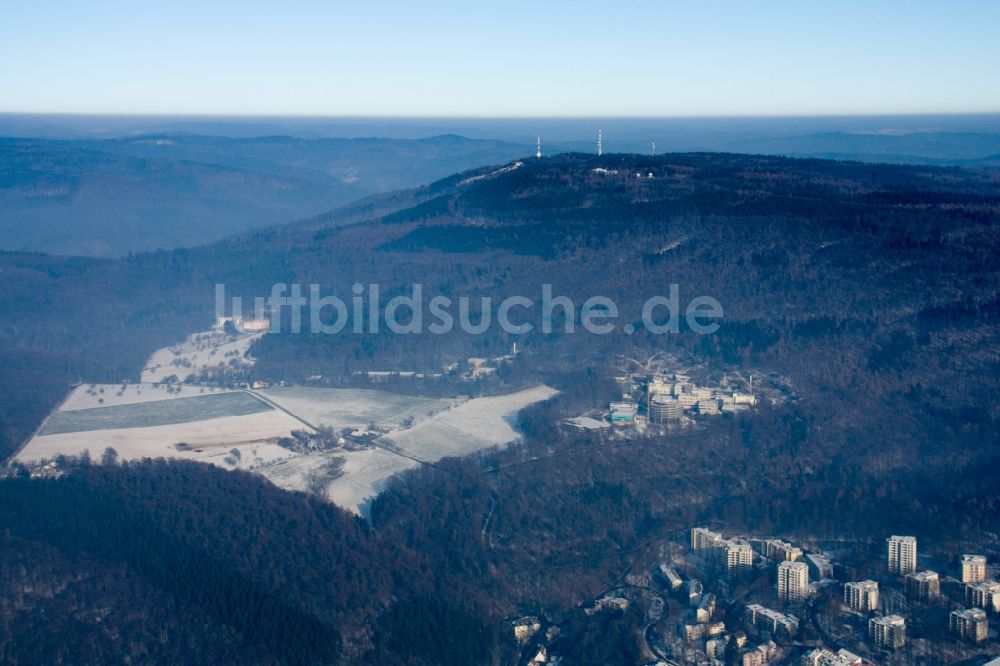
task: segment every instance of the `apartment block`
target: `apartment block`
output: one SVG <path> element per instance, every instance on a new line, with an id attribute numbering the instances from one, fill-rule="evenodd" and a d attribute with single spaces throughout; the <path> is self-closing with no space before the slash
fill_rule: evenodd
<path id="1" fill-rule="evenodd" d="M 893 535 L 886 540 L 887 569 L 890 573 L 902 575 L 915 571 L 917 566 L 917 541 L 915 536 L 899 536 Z"/>
<path id="2" fill-rule="evenodd" d="M 906 641 L 906 628 L 905 619 L 897 614 L 883 617 L 873 618 L 869 621 L 869 639 L 877 647 L 889 649 L 896 649 L 902 647 Z"/>
<path id="3" fill-rule="evenodd" d="M 778 580 L 777 585 L 779 598 L 787 602 L 796 603 L 805 600 L 809 595 L 809 566 L 804 562 L 785 561 L 780 563 L 777 569 Z"/>
<path id="4" fill-rule="evenodd" d="M 961 558 L 961 581 L 964 583 L 977 583 L 985 581 L 987 572 L 987 561 L 985 556 L 969 554 L 964 554 Z"/>
<path id="5" fill-rule="evenodd" d="M 865 612 L 871 612 L 878 609 L 879 599 L 879 591 L 878 582 L 871 580 L 852 582 L 846 583 L 844 587 L 844 603 L 853 610 Z"/>
<path id="6" fill-rule="evenodd" d="M 938 573 L 928 570 L 918 572 L 910 573 L 905 576 L 905 586 L 907 595 L 912 599 L 923 601 L 931 601 L 940 597 L 940 581 Z"/>
<path id="7" fill-rule="evenodd" d="M 980 608 L 971 608 L 969 609 L 951 611 L 949 618 L 949 630 L 963 639 L 978 642 L 988 640 L 988 619 L 985 611 Z"/>

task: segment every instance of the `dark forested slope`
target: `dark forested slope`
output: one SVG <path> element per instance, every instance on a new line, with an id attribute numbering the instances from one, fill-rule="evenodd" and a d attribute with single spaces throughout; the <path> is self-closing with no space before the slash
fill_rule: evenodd
<path id="1" fill-rule="evenodd" d="M 316 650 L 343 650 L 378 663 L 435 663 L 435 655 L 461 655 L 462 663 L 490 662 L 507 649 L 499 617 L 536 608 L 557 616 L 600 591 L 664 536 L 704 519 L 756 530 L 876 537 L 896 528 L 936 543 L 970 544 L 1000 527 L 1000 461 L 997 436 L 1000 317 L 1000 177 L 996 172 L 693 153 L 652 157 L 569 155 L 530 161 L 501 173 L 484 168 L 307 222 L 255 232 L 207 247 L 97 261 L 22 254 L 0 254 L 5 324 L 0 326 L 5 450 L 10 452 L 74 380 L 134 379 L 151 349 L 211 323 L 214 285 L 224 282 L 230 295 L 267 295 L 273 282 L 315 283 L 347 300 L 352 283 L 380 283 L 384 300 L 422 282 L 426 294 L 540 298 L 541 283 L 578 302 L 597 293 L 615 298 L 624 322 L 636 322 L 643 301 L 677 283 L 684 298 L 711 294 L 726 310 L 722 326 L 714 335 L 633 333 L 531 333 L 516 338 L 525 355 L 508 381 L 546 380 L 564 391 L 562 398 L 523 413 L 524 445 L 477 459 L 446 462 L 400 478 L 372 507 L 372 532 L 335 511 L 240 476 L 187 464 L 87 470 L 58 483 L 5 482 L 8 505 L 23 508 L 4 517 L 4 547 L 22 555 L 32 547 L 62 552 L 59 578 L 104 561 L 134 572 L 112 596 L 166 594 L 205 617 L 200 641 L 254 631 L 266 655 L 283 630 L 219 608 L 158 569 L 142 569 L 139 552 L 86 541 L 90 530 L 61 530 L 49 507 L 72 507 L 75 520 L 114 532 L 141 521 L 145 543 L 177 543 L 175 559 L 157 565 L 189 572 L 193 558 L 234 563 L 202 582 L 238 591 L 253 609 L 275 604 Z M 669 351 L 715 371 L 751 371 L 789 383 L 796 399 L 746 417 L 717 420 L 692 439 L 607 445 L 553 428 L 556 418 L 608 400 L 604 385 L 621 355 L 639 358 L 655 350 Z M 515 338 L 494 328 L 484 335 L 352 334 L 349 328 L 336 335 L 270 334 L 251 351 L 259 362 L 248 378 L 350 382 L 356 370 L 423 370 L 507 349 Z M 149 607 L 137 633 L 165 622 Z M 336 563 L 334 573 L 315 573 L 317 556 Z M 108 515 L 107 495 L 132 508 Z M 17 620 L 30 624 L 39 617 L 29 604 Z M 356 563 L 357 552 L 378 563 L 373 571 Z M 99 650 L 99 633 L 81 629 Z M 461 632 L 435 631 L 447 621 Z"/>
<path id="2" fill-rule="evenodd" d="M 176 248 L 213 242 L 239 232 L 311 216 L 367 195 L 411 187 L 484 163 L 507 160 L 527 151 L 523 145 L 446 135 L 414 140 L 386 139 L 302 139 L 285 136 L 234 138 L 185 134 L 149 134 L 120 139 L 94 140 L 49 140 L 0 137 L 0 249 L 111 257 L 138 251 Z"/>

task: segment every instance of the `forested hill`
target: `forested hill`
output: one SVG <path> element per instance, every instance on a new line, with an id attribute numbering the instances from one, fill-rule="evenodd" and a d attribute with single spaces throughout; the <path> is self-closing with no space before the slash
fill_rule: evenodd
<path id="1" fill-rule="evenodd" d="M 524 336 L 520 346 L 550 350 L 540 357 L 602 359 L 633 347 L 684 348 L 726 363 L 771 364 L 792 375 L 801 391 L 817 390 L 848 412 L 894 414 L 903 403 L 926 415 L 957 414 L 981 428 L 997 417 L 994 346 L 998 305 L 998 172 L 721 154 L 574 155 L 525 160 L 515 169 L 485 168 L 450 177 L 425 187 L 372 199 L 316 220 L 255 232 L 205 247 L 137 255 L 122 260 L 94 260 L 18 254 L 0 254 L 0 271 L 6 288 L 0 302 L 9 318 L 0 333 L 5 381 L 13 386 L 4 405 L 5 437 L 24 437 L 71 381 L 135 378 L 148 352 L 212 321 L 215 283 L 225 283 L 230 295 L 265 296 L 274 282 L 314 283 L 347 299 L 351 284 L 379 282 L 385 299 L 419 281 L 427 293 L 538 297 L 543 282 L 580 302 L 596 292 L 615 298 L 624 316 L 636 316 L 644 299 L 677 282 L 684 297 L 711 294 L 724 305 L 726 326 L 715 336 Z M 365 368 L 435 370 L 443 363 L 509 348 L 512 339 L 496 331 L 480 336 L 355 335 L 346 331 L 334 336 L 270 335 L 255 351 L 262 374 L 296 381 L 318 373 L 335 380 Z M 927 443 L 947 449 L 947 440 L 934 435 Z M 870 410 L 866 400 L 877 400 L 882 409 Z"/>
<path id="2" fill-rule="evenodd" d="M 425 187 L 376 198 L 313 220 L 241 235 L 214 245 L 107 260 L 0 253 L 0 308 L 7 316 L 0 328 L 0 415 L 4 452 L 13 451 L 76 380 L 109 381 L 137 377 L 148 352 L 212 322 L 215 283 L 226 283 L 229 295 L 267 295 L 273 282 L 316 283 L 347 300 L 353 283 L 379 283 L 385 299 L 421 282 L 426 294 L 539 297 L 543 282 L 579 303 L 595 293 L 615 298 L 624 321 L 634 322 L 643 301 L 677 283 L 683 298 L 711 294 L 726 310 L 721 329 L 713 335 L 530 333 L 517 338 L 524 360 L 495 382 L 544 380 L 564 392 L 521 415 L 524 444 L 476 459 L 448 460 L 400 478 L 373 504 L 370 524 L 357 523 L 335 508 L 276 490 L 261 480 L 193 464 L 90 465 L 56 481 L 0 481 L 0 572 L 7 623 L 0 627 L 0 661 L 58 661 L 69 639 L 86 646 L 91 660 L 174 658 L 173 641 L 185 641 L 198 661 L 321 662 L 404 664 L 512 662 L 508 616 L 537 610 L 559 618 L 618 579 L 669 535 L 701 521 L 720 521 L 731 529 L 780 534 L 849 535 L 878 544 L 891 529 L 962 552 L 979 552 L 984 534 L 1000 532 L 1000 380 L 1000 175 L 992 172 L 716 154 L 656 155 L 562 155 L 459 174 Z M 553 427 L 557 419 L 606 402 L 621 357 L 643 358 L 656 349 L 674 353 L 715 372 L 742 370 L 787 382 L 797 399 L 750 415 L 713 421 L 693 439 L 612 444 Z M 259 365 L 232 380 L 352 381 L 357 369 L 439 370 L 443 364 L 507 350 L 514 339 L 495 328 L 484 335 L 273 334 L 251 349 Z M 47 631 L 55 617 L 63 628 L 54 640 Z"/>
<path id="3" fill-rule="evenodd" d="M 169 249 L 214 242 L 238 232 L 309 217 L 364 196 L 413 186 L 485 163 L 508 160 L 528 152 L 528 146 L 447 135 L 411 140 L 375 138 L 341 139 L 304 139 L 285 136 L 238 138 L 171 133 L 98 140 L 55 140 L 0 137 L 0 249 L 111 257 L 160 248 Z"/>

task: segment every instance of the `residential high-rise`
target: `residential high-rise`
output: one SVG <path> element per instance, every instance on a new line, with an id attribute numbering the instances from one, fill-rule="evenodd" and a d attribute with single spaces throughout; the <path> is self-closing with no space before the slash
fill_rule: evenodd
<path id="1" fill-rule="evenodd" d="M 964 583 L 976 583 L 983 582 L 986 578 L 987 564 L 986 557 L 981 555 L 963 554 L 961 560 L 961 581 Z"/>
<path id="2" fill-rule="evenodd" d="M 796 603 L 802 601 L 809 596 L 809 566 L 804 562 L 783 561 L 778 566 L 777 570 L 778 578 L 777 585 L 779 598 L 785 601 Z"/>
<path id="3" fill-rule="evenodd" d="M 846 583 L 844 587 L 844 603 L 851 609 L 864 612 L 869 612 L 877 610 L 879 601 L 879 593 L 878 582 L 871 580 Z"/>
<path id="4" fill-rule="evenodd" d="M 949 618 L 949 630 L 964 639 L 978 642 L 986 640 L 988 636 L 988 622 L 986 612 L 978 607 L 968 609 L 951 611 Z"/>
<path id="5" fill-rule="evenodd" d="M 1000 612 L 1000 582 L 992 581 L 982 581 L 984 582 L 966 585 L 966 603 L 971 606 L 982 608 L 996 612 Z"/>
<path id="6" fill-rule="evenodd" d="M 724 539 L 721 535 L 705 528 L 698 527 L 691 529 L 691 550 L 698 551 L 711 549 L 720 547 Z"/>
<path id="7" fill-rule="evenodd" d="M 905 578 L 905 586 L 907 595 L 914 599 L 924 601 L 930 601 L 938 598 L 940 594 L 940 580 L 937 572 L 927 570 L 919 572 L 908 573 Z"/>
<path id="8" fill-rule="evenodd" d="M 871 618 L 869 622 L 869 639 L 878 647 L 890 649 L 896 649 L 903 646 L 906 640 L 906 634 L 905 619 L 897 614 L 883 617 Z"/>
<path id="9" fill-rule="evenodd" d="M 751 570 L 753 563 L 753 550 L 749 543 L 731 541 L 725 542 L 726 564 L 726 569 L 728 574 L 733 575 L 741 575 L 747 573 Z"/>
<path id="10" fill-rule="evenodd" d="M 886 540 L 887 554 L 887 568 L 890 573 L 902 575 L 915 571 L 917 564 L 917 541 L 915 536 L 898 536 L 894 535 Z"/>

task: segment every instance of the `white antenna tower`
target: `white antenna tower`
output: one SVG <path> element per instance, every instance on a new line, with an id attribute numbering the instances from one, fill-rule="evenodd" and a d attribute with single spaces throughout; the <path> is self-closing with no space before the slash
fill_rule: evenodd
<path id="1" fill-rule="evenodd" d="M 603 151 L 602 130 L 600 129 L 598 130 L 597 151 L 597 155 L 602 157 Z"/>
<path id="2" fill-rule="evenodd" d="M 752 372 L 749 376 L 749 393 L 752 398 L 753 395 L 753 377 Z"/>
<path id="3" fill-rule="evenodd" d="M 540 159 L 542 157 L 540 137 L 539 135 L 536 139 L 536 159 Z"/>
<path id="4" fill-rule="evenodd" d="M 651 155 L 655 156 L 656 152 L 656 146 L 655 141 L 651 141 Z"/>

